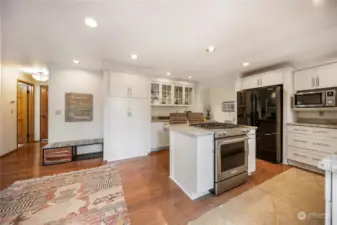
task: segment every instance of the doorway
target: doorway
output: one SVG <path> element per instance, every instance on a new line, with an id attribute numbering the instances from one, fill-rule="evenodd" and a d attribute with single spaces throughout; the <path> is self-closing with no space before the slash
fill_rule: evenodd
<path id="1" fill-rule="evenodd" d="M 34 141 L 34 85 L 30 83 L 23 81 L 18 80 L 17 83 L 17 147 L 21 147 L 26 144 Z"/>
<path id="2" fill-rule="evenodd" d="M 43 141 L 48 140 L 48 86 L 46 85 L 41 85 L 40 88 L 40 140 Z"/>

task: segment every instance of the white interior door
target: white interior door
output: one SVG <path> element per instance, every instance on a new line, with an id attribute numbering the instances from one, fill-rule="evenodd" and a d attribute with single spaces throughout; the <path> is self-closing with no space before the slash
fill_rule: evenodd
<path id="1" fill-rule="evenodd" d="M 150 125 L 151 127 L 150 118 L 150 107 L 148 99 L 130 99 L 131 112 L 130 133 L 130 141 L 131 145 L 130 150 L 134 157 L 148 154 L 151 151 L 150 146 Z"/>
<path id="2" fill-rule="evenodd" d="M 132 79 L 131 75 L 118 73 L 111 73 L 110 76 L 110 96 L 113 97 L 123 98 L 124 97 L 129 97 L 130 92 L 129 89 L 130 87 L 131 89 L 131 84 Z"/>
<path id="3" fill-rule="evenodd" d="M 130 100 L 127 98 L 109 98 L 109 140 L 110 146 L 105 147 L 104 154 L 106 160 L 111 161 L 132 157 L 130 149 L 130 116 L 129 112 L 130 106 Z"/>
<path id="4" fill-rule="evenodd" d="M 148 78 L 136 75 L 132 75 L 131 78 L 130 84 L 131 90 L 130 97 L 135 98 L 143 98 L 143 99 L 147 98 L 150 91 L 149 82 Z"/>

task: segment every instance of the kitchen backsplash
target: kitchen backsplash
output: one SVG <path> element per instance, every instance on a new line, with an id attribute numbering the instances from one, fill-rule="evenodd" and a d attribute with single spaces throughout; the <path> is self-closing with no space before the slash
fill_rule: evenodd
<path id="1" fill-rule="evenodd" d="M 324 124 L 330 124 L 337 125 L 337 113 L 335 112 L 318 112 L 314 111 L 312 112 L 298 112 L 296 121 L 300 123 L 305 123 Z"/>
<path id="2" fill-rule="evenodd" d="M 190 111 L 192 110 L 191 108 L 193 107 L 177 107 L 171 106 L 173 107 L 167 106 L 152 106 L 151 109 L 151 113 L 152 117 L 165 116 L 169 116 L 171 112 L 172 113 L 176 112 L 178 113 L 182 113 L 186 111 Z"/>

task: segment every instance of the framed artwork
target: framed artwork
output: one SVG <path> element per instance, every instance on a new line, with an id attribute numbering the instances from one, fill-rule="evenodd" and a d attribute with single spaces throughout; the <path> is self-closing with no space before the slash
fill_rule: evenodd
<path id="1" fill-rule="evenodd" d="M 92 94 L 70 93 L 66 93 L 65 96 L 65 121 L 68 122 L 88 122 L 93 121 L 93 96 Z"/>

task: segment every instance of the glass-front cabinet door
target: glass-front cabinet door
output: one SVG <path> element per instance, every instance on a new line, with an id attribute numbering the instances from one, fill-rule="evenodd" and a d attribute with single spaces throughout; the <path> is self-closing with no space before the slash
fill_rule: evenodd
<path id="1" fill-rule="evenodd" d="M 172 104 L 172 85 L 166 84 L 162 84 L 161 87 L 162 98 L 161 99 L 161 104 L 165 105 L 169 105 Z"/>
<path id="2" fill-rule="evenodd" d="M 183 105 L 183 86 L 175 86 L 174 89 L 174 104 L 177 105 Z"/>
<path id="3" fill-rule="evenodd" d="M 185 101 L 184 104 L 187 105 L 192 105 L 193 97 L 193 88 L 191 87 L 185 87 L 184 98 L 185 96 L 184 101 Z"/>
<path id="4" fill-rule="evenodd" d="M 160 84 L 158 83 L 151 83 L 151 104 L 160 104 Z"/>

